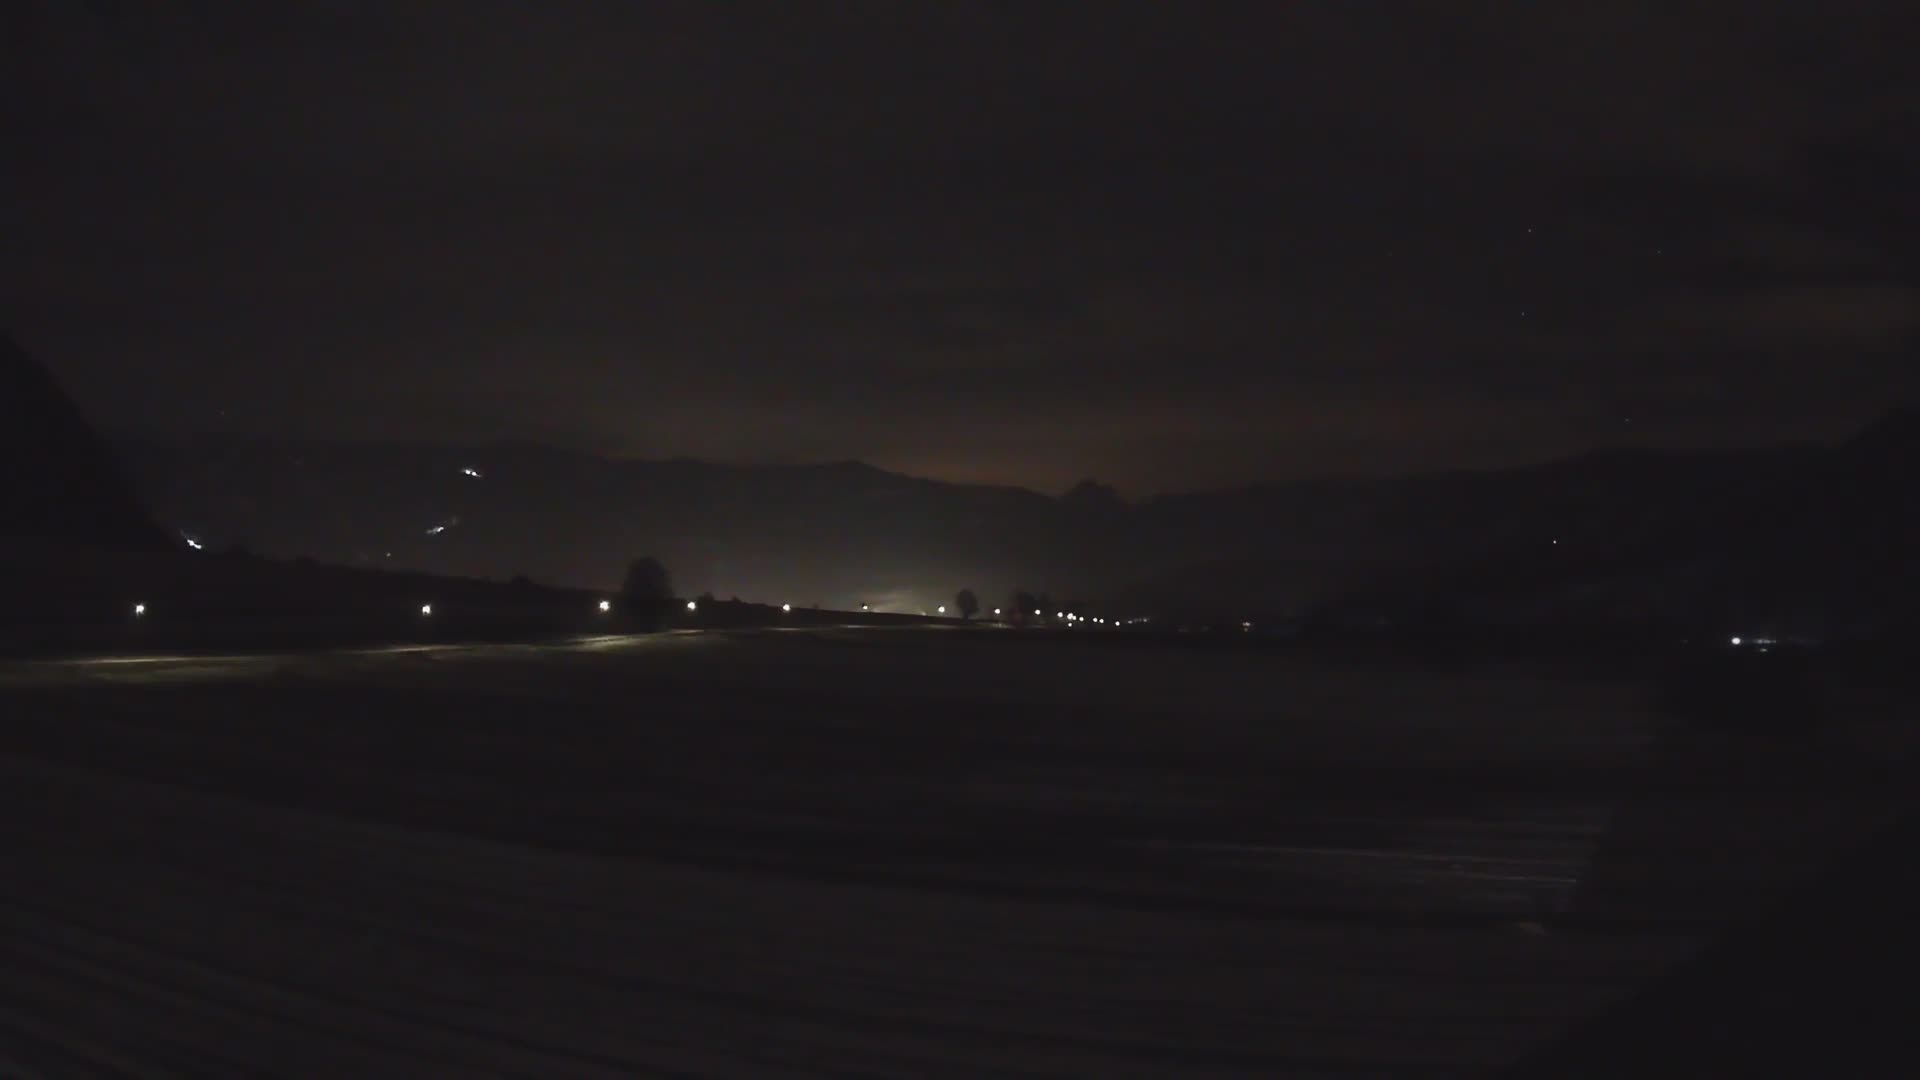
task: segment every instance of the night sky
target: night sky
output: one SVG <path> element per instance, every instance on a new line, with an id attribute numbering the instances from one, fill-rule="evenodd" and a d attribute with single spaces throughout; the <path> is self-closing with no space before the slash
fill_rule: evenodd
<path id="1" fill-rule="evenodd" d="M 445 440 L 530 439 L 617 455 L 775 462 L 859 459 L 920 475 L 1058 489 L 1091 475 L 1135 494 L 1321 475 L 1515 463 L 1610 444 L 1710 445 L 1840 435 L 1920 390 L 1920 133 L 1915 22 L 1903 3 L 1267 3 L 1237 7 L 1163 3 L 658 2 L 29 0 L 0 15 L 6 158 L 0 184 L 0 320 L 53 369 L 101 426 L 122 431 Z"/>

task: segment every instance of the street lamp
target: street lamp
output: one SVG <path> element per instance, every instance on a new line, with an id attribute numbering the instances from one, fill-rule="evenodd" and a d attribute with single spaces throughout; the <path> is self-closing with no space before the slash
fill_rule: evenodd
<path id="1" fill-rule="evenodd" d="M 603 599 L 598 602 L 598 610 L 602 613 L 606 613 L 610 612 L 612 606 L 610 600 Z"/>
<path id="2" fill-rule="evenodd" d="M 937 607 L 937 613 L 944 615 L 946 612 L 946 608 L 943 604 Z"/>
<path id="3" fill-rule="evenodd" d="M 792 608 L 790 603 L 783 603 L 781 609 L 785 613 L 791 613 Z"/>
<path id="4" fill-rule="evenodd" d="M 423 616 L 431 616 L 433 612 L 433 606 L 429 603 L 423 603 L 420 608 L 420 614 Z"/>
<path id="5" fill-rule="evenodd" d="M 693 612 L 697 611 L 697 602 L 691 600 L 686 603 L 686 611 Z"/>
<path id="6" fill-rule="evenodd" d="M 143 617 L 146 613 L 147 609 L 145 603 L 135 603 L 132 610 L 135 617 Z"/>

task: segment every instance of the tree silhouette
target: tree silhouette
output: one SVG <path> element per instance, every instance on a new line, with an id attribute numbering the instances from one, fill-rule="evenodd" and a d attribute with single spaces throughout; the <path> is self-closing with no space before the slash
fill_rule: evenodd
<path id="1" fill-rule="evenodd" d="M 978 600 L 973 590 L 969 588 L 961 588 L 956 597 L 956 607 L 963 619 L 970 620 L 977 614 L 980 608 Z"/>
<path id="2" fill-rule="evenodd" d="M 654 615 L 663 612 L 669 607 L 671 599 L 671 587 L 669 575 L 663 564 L 650 555 L 631 560 L 619 596 L 625 609 L 633 614 Z"/>
<path id="3" fill-rule="evenodd" d="M 1038 607 L 1038 600 L 1031 592 L 1023 591 L 1017 591 L 1011 595 L 1011 605 L 1013 617 L 1013 622 L 1017 625 L 1024 625 L 1030 620 L 1036 617 L 1035 613 Z"/>

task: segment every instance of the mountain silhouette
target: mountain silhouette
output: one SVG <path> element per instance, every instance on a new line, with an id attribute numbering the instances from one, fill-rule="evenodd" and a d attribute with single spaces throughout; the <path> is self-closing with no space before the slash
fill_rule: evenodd
<path id="1" fill-rule="evenodd" d="M 0 331 L 0 539 L 124 551 L 164 551 L 175 546 L 140 505 L 107 444 L 100 440 L 50 374 L 11 337 Z"/>
<path id="2" fill-rule="evenodd" d="M 1904 556 L 1917 538 L 1915 497 L 1905 480 L 1920 463 L 1920 414 L 1904 409 L 1843 443 L 1715 451 L 1608 450 L 1521 468 L 1313 481 L 1127 501 L 1091 480 L 1056 498 L 1021 489 L 942 483 L 848 462 L 808 466 L 728 466 L 689 461 L 620 461 L 541 446 L 292 443 L 242 439 L 140 442 L 130 459 L 169 523 L 220 544 L 241 541 L 265 553 L 487 577 L 523 574 L 557 584 L 610 585 L 634 551 L 659 555 L 684 589 L 778 601 L 799 596 L 833 605 L 931 609 L 968 585 L 991 607 L 1017 589 L 1078 597 L 1110 614 L 1284 615 L 1336 604 L 1402 613 L 1443 609 L 1499 623 L 1547 619 L 1677 623 L 1798 620 L 1826 627 L 1889 624 L 1912 591 Z"/>
<path id="3" fill-rule="evenodd" d="M 1116 489 L 1091 479 L 1081 481 L 1061 496 L 1061 501 L 1069 506 L 1096 513 L 1112 513 L 1126 510 L 1126 502 Z"/>
<path id="4" fill-rule="evenodd" d="M 1909 479 L 1920 466 L 1920 411 L 1901 408 L 1839 445 L 1748 451 L 1709 459 L 1665 457 L 1658 477 L 1640 468 L 1601 479 L 1558 468 L 1568 500 L 1589 512 L 1582 528 L 1556 534 L 1557 544 L 1530 538 L 1473 552 L 1439 569 L 1372 583 L 1372 600 L 1396 597 L 1403 609 L 1445 601 L 1498 621 L 1653 622 L 1693 627 L 1847 637 L 1903 632 L 1920 597 L 1920 577 L 1910 555 L 1920 541 L 1920 500 Z"/>

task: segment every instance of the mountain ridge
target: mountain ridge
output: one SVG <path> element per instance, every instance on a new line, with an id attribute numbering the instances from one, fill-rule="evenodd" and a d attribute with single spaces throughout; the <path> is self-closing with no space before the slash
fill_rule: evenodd
<path id="1" fill-rule="evenodd" d="M 1133 502 L 1093 480 L 1060 495 L 911 476 L 855 461 L 760 465 L 628 459 L 507 441 L 466 446 L 217 438 L 129 444 L 151 497 L 178 527 L 218 543 L 241 542 L 266 552 L 479 576 L 523 574 L 563 584 L 603 585 L 633 553 L 660 554 L 689 591 L 903 610 L 931 609 L 967 585 L 987 599 L 1023 589 L 1096 601 L 1111 610 L 1297 612 L 1323 603 L 1421 591 L 1414 583 L 1468 580 L 1463 568 L 1492 553 L 1550 552 L 1570 566 L 1587 557 L 1649 564 L 1700 546 L 1698 538 L 1734 527 L 1782 532 L 1765 507 L 1823 476 L 1830 495 L 1883 459 L 1920 462 L 1909 410 L 1895 410 L 1843 442 L 1697 450 L 1615 447 L 1504 469 L 1455 470 L 1385 478 L 1327 479 L 1161 495 Z M 1545 583 L 1555 568 L 1549 563 L 1532 576 Z"/>

